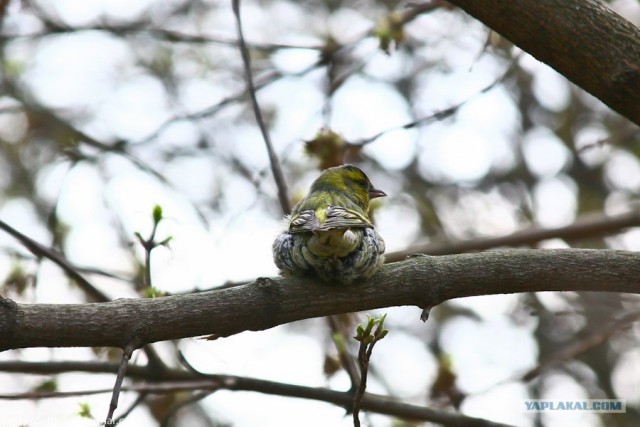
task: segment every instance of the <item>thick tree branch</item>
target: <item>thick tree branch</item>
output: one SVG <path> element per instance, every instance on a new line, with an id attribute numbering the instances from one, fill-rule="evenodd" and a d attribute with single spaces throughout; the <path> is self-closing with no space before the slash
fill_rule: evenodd
<path id="1" fill-rule="evenodd" d="M 107 303 L 81 304 L 18 304 L 6 299 L 0 300 L 0 350 L 31 347 L 109 346 L 121 348 L 133 341 L 145 343 L 211 334 L 220 338 L 248 330 L 262 330 L 293 321 L 314 317 L 393 306 L 412 305 L 427 308 L 453 298 L 504 293 L 544 291 L 598 291 L 640 293 L 640 254 L 628 251 L 568 249 L 564 250 L 514 250 L 443 256 L 439 257 L 422 256 L 386 266 L 367 282 L 349 286 L 331 286 L 308 279 L 262 278 L 243 286 L 195 294 L 149 299 L 122 299 Z"/>
<path id="2" fill-rule="evenodd" d="M 470 0 L 449 0 L 539 60 L 547 64 L 622 115 L 640 125 L 640 54 L 640 29 L 615 13 L 599 0 L 488 0 L 484 1 Z"/>

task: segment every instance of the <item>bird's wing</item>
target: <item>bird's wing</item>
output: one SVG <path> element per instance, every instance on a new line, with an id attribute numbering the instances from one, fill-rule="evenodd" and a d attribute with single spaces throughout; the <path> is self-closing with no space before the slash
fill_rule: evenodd
<path id="1" fill-rule="evenodd" d="M 323 228 L 327 229 L 359 227 L 364 228 L 372 227 L 372 224 L 366 215 L 357 211 L 338 206 L 330 206 L 327 210 L 327 218 L 324 224 Z"/>
<path id="2" fill-rule="evenodd" d="M 294 233 L 306 232 L 311 231 L 320 226 L 318 219 L 315 214 L 315 210 L 306 210 L 293 215 L 290 220 L 289 225 L 289 232 Z"/>
<path id="3" fill-rule="evenodd" d="M 325 231 L 333 229 L 348 228 L 370 228 L 372 225 L 367 216 L 354 210 L 338 206 L 329 206 L 328 208 L 316 210 L 306 210 L 296 214 L 291 218 L 289 227 L 291 233 Z"/>

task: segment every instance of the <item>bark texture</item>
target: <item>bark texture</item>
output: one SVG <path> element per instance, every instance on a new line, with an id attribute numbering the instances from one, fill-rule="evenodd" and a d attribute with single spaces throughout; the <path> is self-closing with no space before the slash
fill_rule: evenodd
<path id="1" fill-rule="evenodd" d="M 481 295 L 541 291 L 598 291 L 640 293 L 640 254 L 626 251 L 575 249 L 560 250 L 513 250 L 443 256 L 419 256 L 384 266 L 382 270 L 366 282 L 345 286 L 326 284 L 309 279 L 289 278 L 263 278 L 242 286 L 200 293 L 151 299 L 122 299 L 106 303 L 68 304 L 19 304 L 7 299 L 0 300 L 0 350 L 30 347 L 108 346 L 121 348 L 127 345 L 141 346 L 152 342 L 204 335 L 227 336 L 248 330 L 262 330 L 301 319 L 393 306 L 411 305 L 427 308 L 453 298 Z"/>

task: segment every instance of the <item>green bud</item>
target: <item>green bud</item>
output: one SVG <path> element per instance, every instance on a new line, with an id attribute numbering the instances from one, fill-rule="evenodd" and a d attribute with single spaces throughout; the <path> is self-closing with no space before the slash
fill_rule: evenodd
<path id="1" fill-rule="evenodd" d="M 386 318 L 387 314 L 385 313 L 378 319 L 377 320 L 377 325 L 376 330 L 374 334 L 377 335 L 384 329 L 384 322 Z"/>
<path id="2" fill-rule="evenodd" d="M 375 320 L 373 317 L 369 316 L 366 328 L 364 331 L 364 335 L 370 335 L 373 328 L 375 324 Z"/>
<path id="3" fill-rule="evenodd" d="M 159 205 L 155 205 L 153 209 L 153 214 L 152 212 L 153 218 L 153 220 L 155 224 L 159 223 L 162 220 L 163 216 L 163 211 L 161 206 Z"/>
<path id="4" fill-rule="evenodd" d="M 364 336 L 364 327 L 362 324 L 358 324 L 356 328 L 356 339 L 361 338 Z"/>

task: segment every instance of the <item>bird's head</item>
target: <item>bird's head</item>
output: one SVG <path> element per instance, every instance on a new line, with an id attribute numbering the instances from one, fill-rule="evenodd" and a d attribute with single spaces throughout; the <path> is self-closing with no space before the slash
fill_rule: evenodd
<path id="1" fill-rule="evenodd" d="M 355 166 L 347 164 L 340 166 L 326 169 L 313 183 L 311 187 L 311 193 L 320 192 L 325 192 L 340 193 L 362 208 L 367 213 L 369 206 L 369 201 L 374 198 L 386 196 L 384 192 L 373 187 L 367 175 L 362 170 Z"/>

